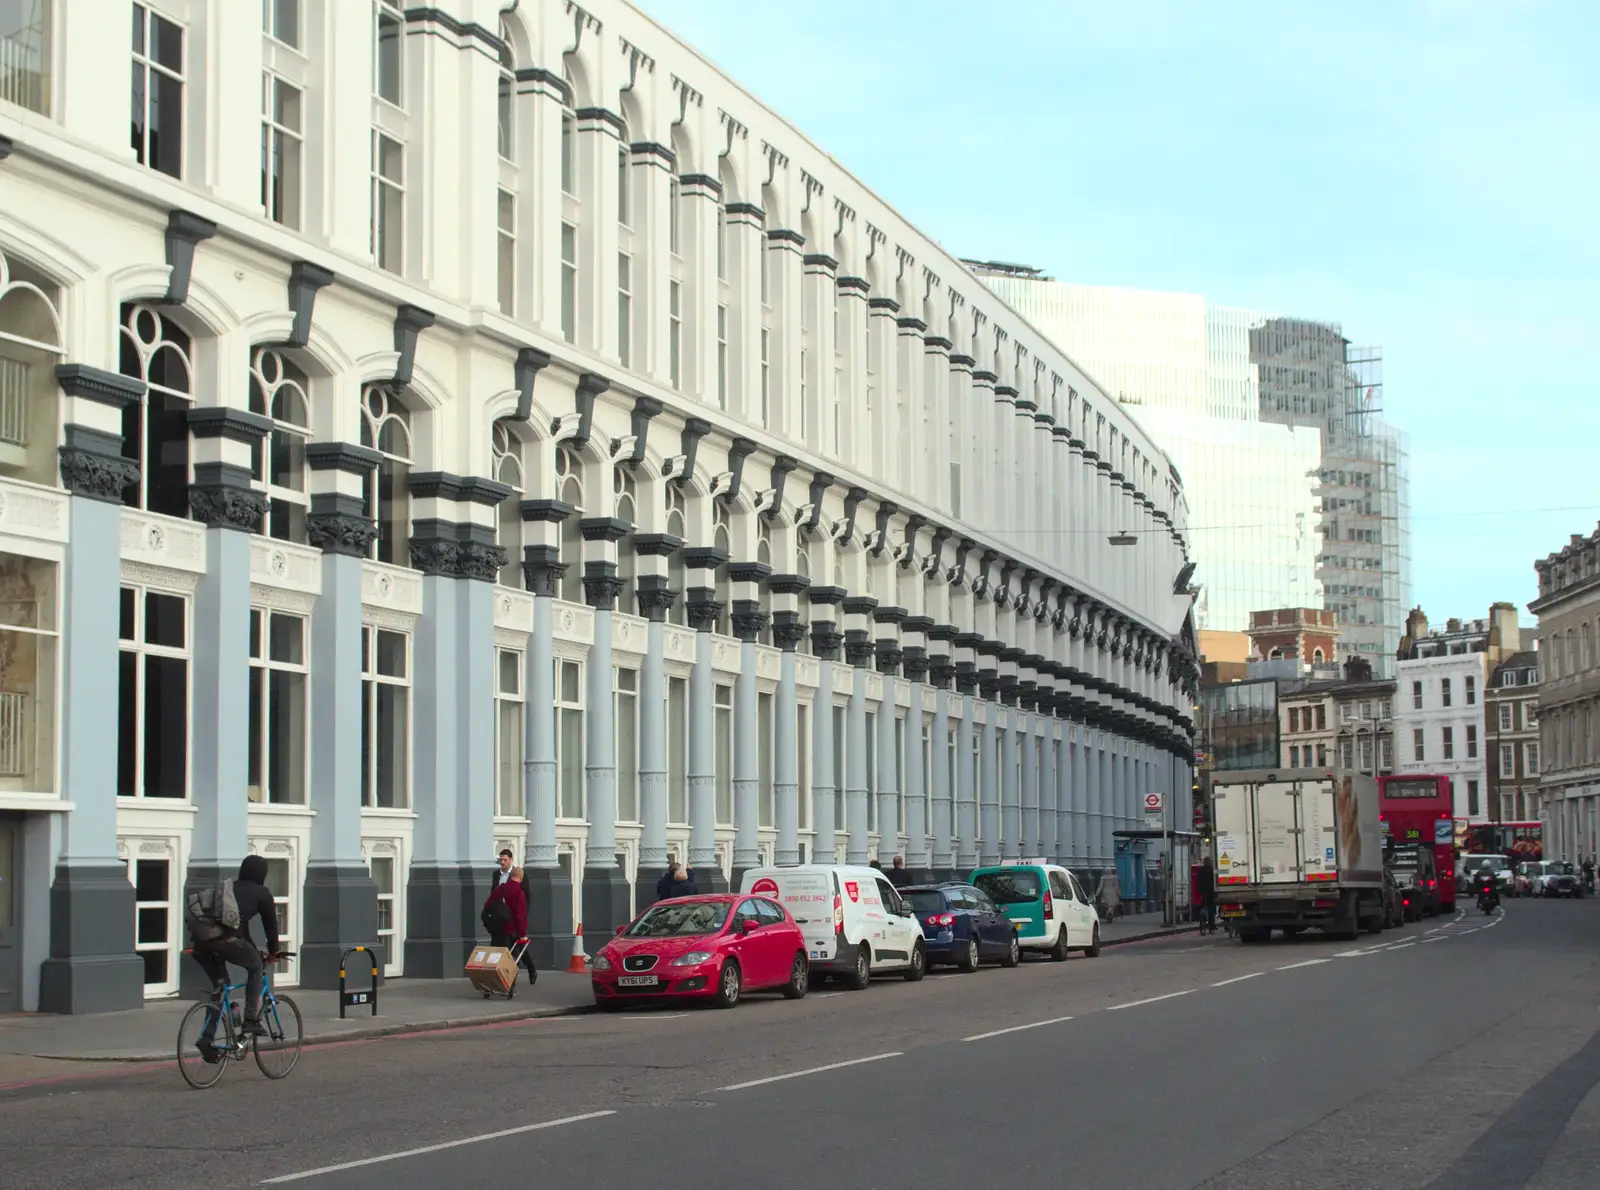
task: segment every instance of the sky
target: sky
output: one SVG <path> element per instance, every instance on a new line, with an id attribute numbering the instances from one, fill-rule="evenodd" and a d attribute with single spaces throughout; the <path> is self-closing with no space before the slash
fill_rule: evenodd
<path id="1" fill-rule="evenodd" d="M 1590 350 L 1600 339 L 1600 4 L 1590 0 L 1339 0 L 1338 4 L 1258 0 L 1015 0 L 987 4 L 924 0 L 635 0 L 955 255 L 1033 264 L 1061 281 L 1202 293 L 1212 303 L 1339 322 L 1352 342 L 1384 350 L 1384 416 L 1410 434 L 1413 598 L 1433 619 L 1482 616 L 1496 599 L 1524 605 L 1537 594 L 1533 563 L 1600 521 L 1600 390 Z"/>

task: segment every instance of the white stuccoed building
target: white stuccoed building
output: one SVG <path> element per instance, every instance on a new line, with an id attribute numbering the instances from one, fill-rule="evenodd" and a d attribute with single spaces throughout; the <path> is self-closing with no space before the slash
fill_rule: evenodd
<path id="1" fill-rule="evenodd" d="M 926 875 L 1029 854 L 1105 870 L 1148 790 L 1168 791 L 1187 822 L 1194 653 L 1184 490 L 1165 456 L 1111 400 L 928 237 L 695 52 L 626 3 L 343 0 L 48 3 L 0 42 L 0 567 L 10 596 L 0 603 L 0 1010 L 99 1011 L 179 989 L 182 889 L 230 875 L 247 852 L 267 856 L 294 961 L 280 977 L 328 987 L 343 945 L 377 944 L 389 976 L 456 976 L 500 847 L 526 865 L 540 960 L 565 959 L 576 922 L 600 939 L 650 897 L 668 858 L 687 859 L 712 889 L 758 863 L 900 854 Z"/>
<path id="2" fill-rule="evenodd" d="M 1478 824 L 1496 819 L 1497 809 L 1490 804 L 1489 765 L 1491 761 L 1485 706 L 1489 677 L 1501 661 L 1518 653 L 1520 636 L 1515 606 L 1497 602 L 1487 618 L 1468 621 L 1450 619 L 1442 629 L 1432 630 L 1419 608 L 1410 613 L 1398 663 L 1394 708 L 1395 773 L 1441 775 L 1451 777 L 1455 819 Z"/>

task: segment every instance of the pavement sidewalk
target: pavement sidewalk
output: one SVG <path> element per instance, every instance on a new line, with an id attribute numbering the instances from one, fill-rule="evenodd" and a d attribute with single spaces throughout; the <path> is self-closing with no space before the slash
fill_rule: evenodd
<path id="1" fill-rule="evenodd" d="M 387 981 L 379 991 L 376 1017 L 367 1008 L 348 1009 L 346 1019 L 339 1019 L 337 991 L 284 989 L 301 1010 L 307 1043 L 344 1040 L 570 1014 L 588 1010 L 593 1003 L 589 977 L 546 970 L 531 989 L 520 981 L 515 998 L 487 1000 L 464 979 Z M 174 1058 L 179 1022 L 194 1000 L 183 998 L 151 1002 L 137 1010 L 79 1016 L 24 1014 L 0 1016 L 0 1082 L 4 1082 L 9 1069 L 26 1065 L 6 1059 L 18 1057 L 103 1061 L 141 1061 Z"/>
<path id="2" fill-rule="evenodd" d="M 1163 924 L 1163 914 L 1159 911 L 1141 913 L 1129 913 L 1119 917 L 1110 923 L 1101 923 L 1102 946 L 1113 946 L 1178 934 L 1197 931 L 1197 923 L 1188 922 L 1169 925 Z"/>

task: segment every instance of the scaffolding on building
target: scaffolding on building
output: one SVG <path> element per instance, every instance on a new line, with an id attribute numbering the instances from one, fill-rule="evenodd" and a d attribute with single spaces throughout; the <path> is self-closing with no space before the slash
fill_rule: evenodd
<path id="1" fill-rule="evenodd" d="M 1262 421 L 1317 427 L 1322 435 L 1321 462 L 1315 474 L 1320 539 L 1315 566 L 1325 608 L 1335 611 L 1344 630 L 1339 641 L 1340 660 L 1357 655 L 1371 662 L 1374 676 L 1392 676 L 1410 594 L 1410 561 L 1407 442 L 1403 434 L 1383 419 L 1382 350 L 1352 347 L 1337 324 L 1273 317 L 1250 329 L 1251 360 L 1258 370 Z"/>

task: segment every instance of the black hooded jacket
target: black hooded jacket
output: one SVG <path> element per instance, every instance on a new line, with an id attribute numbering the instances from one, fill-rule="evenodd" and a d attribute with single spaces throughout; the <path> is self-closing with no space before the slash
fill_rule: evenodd
<path id="1" fill-rule="evenodd" d="M 249 938 L 249 924 L 253 916 L 260 916 L 268 951 L 277 954 L 280 945 L 279 925 L 274 898 L 265 885 L 268 873 L 267 861 L 262 856 L 252 855 L 242 860 L 234 887 L 235 897 L 239 908 L 241 925 L 236 937 Z"/>

